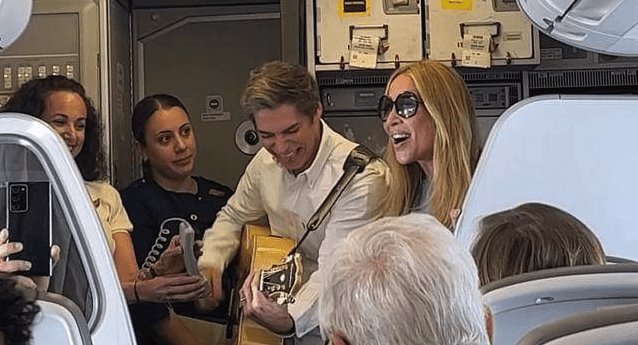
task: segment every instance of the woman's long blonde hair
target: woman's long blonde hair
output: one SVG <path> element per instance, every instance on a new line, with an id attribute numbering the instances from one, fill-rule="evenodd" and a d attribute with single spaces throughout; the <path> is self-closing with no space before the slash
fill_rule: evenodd
<path id="1" fill-rule="evenodd" d="M 476 130 L 476 120 L 468 89 L 460 76 L 453 69 L 434 61 L 425 60 L 404 66 L 395 71 L 388 81 L 388 87 L 397 76 L 404 75 L 411 79 L 435 126 L 435 133 L 433 155 L 433 176 L 427 176 L 427 211 L 448 227 L 452 227 L 451 210 L 460 209 L 470 182 L 480 152 Z M 405 214 L 417 208 L 422 186 L 426 177 L 424 172 L 416 162 L 408 165 L 401 165 L 396 159 L 392 146 L 389 140 L 384 158 L 388 165 L 391 173 L 391 187 L 383 205 L 384 212 L 391 215 Z"/>

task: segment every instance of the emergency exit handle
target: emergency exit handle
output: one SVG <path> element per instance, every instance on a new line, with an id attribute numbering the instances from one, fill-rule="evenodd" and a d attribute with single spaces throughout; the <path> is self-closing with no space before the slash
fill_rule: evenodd
<path id="1" fill-rule="evenodd" d="M 369 29 L 382 29 L 384 32 L 384 36 L 380 36 L 380 40 L 387 40 L 388 38 L 388 24 L 380 24 L 376 25 L 350 25 L 349 28 L 349 38 L 351 42 L 354 34 L 354 30 Z"/>
<path id="2" fill-rule="evenodd" d="M 461 36 L 462 39 L 466 32 L 466 28 L 471 27 L 484 27 L 489 29 L 490 36 L 495 37 L 500 36 L 501 30 L 501 23 L 496 21 L 494 22 L 468 22 L 459 24 Z"/>

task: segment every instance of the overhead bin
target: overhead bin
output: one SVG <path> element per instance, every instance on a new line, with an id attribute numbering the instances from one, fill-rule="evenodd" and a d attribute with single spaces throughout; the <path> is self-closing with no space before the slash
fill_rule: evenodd
<path id="1" fill-rule="evenodd" d="M 329 1 L 307 0 L 306 5 L 307 10 L 308 48 L 309 64 L 319 70 L 340 70 L 356 68 L 394 68 L 402 63 L 420 61 L 424 55 L 423 13 L 421 1 L 415 0 L 349 0 Z"/>

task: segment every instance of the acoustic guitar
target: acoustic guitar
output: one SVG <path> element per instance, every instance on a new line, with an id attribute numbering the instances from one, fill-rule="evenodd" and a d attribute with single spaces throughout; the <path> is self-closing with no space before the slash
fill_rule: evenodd
<path id="1" fill-rule="evenodd" d="M 302 272 L 301 261 L 299 254 L 288 256 L 289 251 L 295 246 L 295 240 L 271 235 L 270 228 L 265 226 L 245 225 L 242 236 L 241 245 L 239 252 L 238 265 L 239 276 L 238 287 L 242 284 L 250 272 L 259 271 L 259 289 L 264 292 L 279 304 L 294 303 L 294 295 L 301 284 L 301 276 Z M 242 314 L 239 302 L 235 296 L 234 306 L 235 314 L 239 321 L 239 325 L 235 341 L 235 345 L 283 345 L 283 339 Z"/>

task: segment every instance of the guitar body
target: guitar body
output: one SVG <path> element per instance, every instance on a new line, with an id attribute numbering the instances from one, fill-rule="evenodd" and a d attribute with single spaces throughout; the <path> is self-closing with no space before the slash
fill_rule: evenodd
<path id="1" fill-rule="evenodd" d="M 269 269 L 273 266 L 282 264 L 282 261 L 295 245 L 295 241 L 291 239 L 271 235 L 270 228 L 264 226 L 250 225 L 246 225 L 243 232 L 239 256 L 238 266 L 240 274 L 239 287 L 242 284 L 250 272 Z M 235 343 L 237 345 L 283 345 L 283 339 L 255 322 L 248 317 L 244 317 L 240 310 L 235 314 L 239 316 L 239 326 Z M 301 269 L 294 271 L 295 275 L 301 275 Z M 300 283 L 300 278 L 297 276 L 296 285 Z M 239 305 L 238 300 L 235 305 Z"/>

